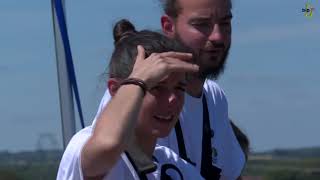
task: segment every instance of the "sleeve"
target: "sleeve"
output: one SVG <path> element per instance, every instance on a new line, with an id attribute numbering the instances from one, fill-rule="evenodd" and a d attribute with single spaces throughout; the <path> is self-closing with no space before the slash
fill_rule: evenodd
<path id="1" fill-rule="evenodd" d="M 73 137 L 67 147 L 60 162 L 60 163 L 57 176 L 57 180 L 84 180 L 81 167 L 81 152 L 85 143 L 86 143 L 90 136 L 90 134 L 85 132 L 82 130 Z"/>

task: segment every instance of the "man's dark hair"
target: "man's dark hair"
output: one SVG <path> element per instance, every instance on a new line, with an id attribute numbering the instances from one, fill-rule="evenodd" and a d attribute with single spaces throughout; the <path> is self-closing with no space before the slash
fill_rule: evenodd
<path id="1" fill-rule="evenodd" d="M 190 53 L 192 51 L 186 47 L 176 40 L 170 39 L 164 35 L 160 33 L 152 31 L 147 30 L 137 31 L 132 23 L 125 19 L 122 19 L 116 23 L 113 30 L 114 40 L 114 44 L 115 48 L 112 55 L 109 65 L 109 77 L 124 79 L 128 77 L 131 73 L 134 65 L 137 54 L 137 46 L 140 45 L 144 47 L 147 58 L 149 56 L 153 53 L 159 53 L 171 51 L 180 52 L 186 52 Z"/>
<path id="2" fill-rule="evenodd" d="M 181 4 L 180 6 L 179 0 L 159 0 L 162 2 L 162 6 L 163 10 L 165 13 L 166 14 L 171 17 L 175 19 L 177 18 L 180 13 L 182 9 Z M 230 1 L 230 8 L 232 8 L 232 4 L 231 0 Z"/>
<path id="3" fill-rule="evenodd" d="M 162 4 L 164 12 L 169 16 L 173 18 L 177 18 L 179 14 L 181 11 L 181 7 L 178 1 L 179 0 L 162 0 Z"/>

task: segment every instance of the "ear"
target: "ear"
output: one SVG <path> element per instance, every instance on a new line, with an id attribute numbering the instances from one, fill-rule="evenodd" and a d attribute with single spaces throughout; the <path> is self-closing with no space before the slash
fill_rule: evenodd
<path id="1" fill-rule="evenodd" d="M 161 24 L 163 33 L 170 38 L 174 38 L 175 32 L 175 25 L 174 21 L 175 22 L 172 18 L 167 15 L 163 15 L 161 18 Z"/>
<path id="2" fill-rule="evenodd" d="M 120 84 L 120 80 L 119 80 L 115 78 L 109 78 L 109 79 L 107 83 L 107 84 L 109 91 L 110 95 L 113 97 L 116 93 L 118 89 Z"/>

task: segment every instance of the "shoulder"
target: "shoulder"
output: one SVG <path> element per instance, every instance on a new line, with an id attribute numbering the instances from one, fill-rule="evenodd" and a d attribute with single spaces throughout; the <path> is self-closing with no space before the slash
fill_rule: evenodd
<path id="1" fill-rule="evenodd" d="M 91 135 L 92 131 L 92 127 L 90 126 L 83 129 L 81 130 L 73 136 L 68 145 L 66 149 L 60 162 L 57 178 L 58 179 L 83 179 L 82 174 L 81 167 L 81 163 L 80 159 L 81 151 L 84 145 Z"/>
<path id="2" fill-rule="evenodd" d="M 204 87 L 205 91 L 204 92 L 209 99 L 210 101 L 211 99 L 215 102 L 213 103 L 226 103 L 227 105 L 227 99 L 224 90 L 213 80 L 207 79 L 204 84 Z M 210 97 L 212 98 L 209 98 Z"/>
<path id="3" fill-rule="evenodd" d="M 220 86 L 220 85 L 215 82 L 214 80 L 206 79 L 205 83 L 204 84 L 204 89 L 209 92 L 213 93 L 217 95 L 221 95 L 225 96 L 225 94 L 223 90 Z"/>
<path id="4" fill-rule="evenodd" d="M 74 155 L 78 152 L 81 151 L 82 148 L 91 135 L 92 133 L 92 126 L 89 126 L 81 130 L 73 136 L 68 145 L 64 153 L 64 155 Z"/>

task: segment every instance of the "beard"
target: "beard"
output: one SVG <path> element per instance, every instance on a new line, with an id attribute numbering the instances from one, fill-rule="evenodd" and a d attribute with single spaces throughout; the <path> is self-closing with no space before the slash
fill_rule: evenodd
<path id="1" fill-rule="evenodd" d="M 228 55 L 229 55 L 230 45 L 222 52 L 224 53 L 218 57 L 209 57 L 202 54 L 205 54 L 200 51 L 197 56 L 197 61 L 196 61 L 200 68 L 199 75 L 199 77 L 204 79 L 208 78 L 209 79 L 216 80 L 223 74 L 226 67 Z M 217 62 L 215 63 L 211 64 L 213 63 L 211 62 Z"/>
<path id="2" fill-rule="evenodd" d="M 198 78 L 202 79 L 206 79 L 206 78 L 214 80 L 217 80 L 223 73 L 226 67 L 227 57 L 228 59 L 229 52 L 231 45 L 230 43 L 228 47 L 223 46 L 225 44 L 212 42 L 211 44 L 213 44 L 210 46 L 218 46 L 224 50 L 222 54 L 223 55 L 221 55 L 217 57 L 211 57 L 206 55 L 206 53 L 200 50 L 197 52 L 193 49 L 194 58 L 197 65 L 199 65 L 199 69 Z M 176 40 L 183 44 L 183 45 L 188 47 L 183 41 L 179 34 L 175 33 L 175 40 Z"/>

